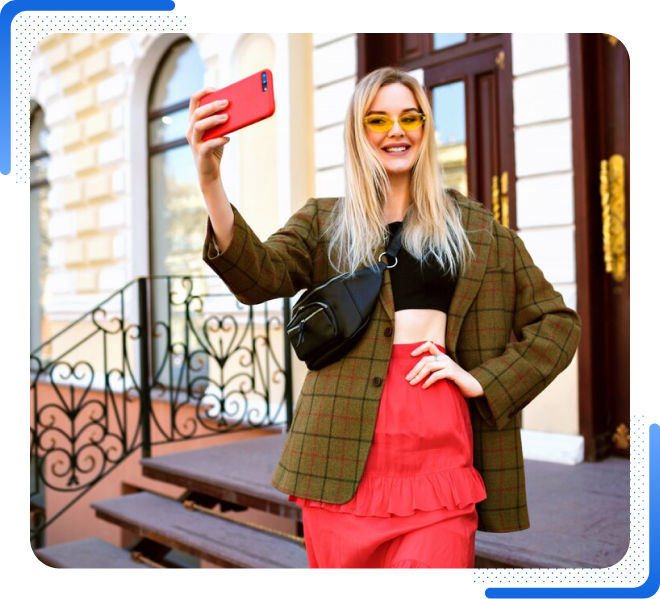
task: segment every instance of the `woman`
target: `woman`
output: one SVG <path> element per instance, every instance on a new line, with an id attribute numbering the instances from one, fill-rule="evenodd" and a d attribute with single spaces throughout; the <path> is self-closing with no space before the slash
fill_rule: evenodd
<path id="1" fill-rule="evenodd" d="M 437 159 L 432 112 L 423 88 L 406 72 L 387 67 L 370 73 L 356 86 L 345 122 L 345 197 L 310 199 L 281 229 L 262 243 L 223 192 L 218 164 L 227 138 L 201 143 L 202 132 L 225 119 L 211 114 L 223 106 L 196 108 L 200 97 L 211 90 L 203 90 L 192 97 L 189 137 L 209 215 L 203 258 L 241 301 L 251 305 L 278 297 L 290 297 L 339 273 L 371 265 L 384 250 L 388 236 L 403 226 L 403 243 L 397 264 L 386 270 L 380 300 L 358 345 L 342 359 L 319 370 L 308 372 L 272 484 L 302 507 L 306 546 L 311 567 L 473 567 L 475 531 L 507 532 L 528 527 L 518 413 L 570 363 L 579 341 L 580 321 L 534 265 L 519 236 L 493 219 L 492 213 L 453 190 L 444 190 Z"/>

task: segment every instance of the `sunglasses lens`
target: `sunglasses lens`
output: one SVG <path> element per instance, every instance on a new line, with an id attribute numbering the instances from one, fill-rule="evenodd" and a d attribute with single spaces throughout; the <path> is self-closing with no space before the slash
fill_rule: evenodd
<path id="1" fill-rule="evenodd" d="M 422 115 L 417 113 L 410 113 L 401 117 L 399 121 L 401 126 L 405 130 L 414 130 L 418 128 L 422 125 L 423 121 Z"/>
<path id="2" fill-rule="evenodd" d="M 392 127 L 393 123 L 392 118 L 382 115 L 373 115 L 365 118 L 364 123 L 365 121 L 366 126 L 372 130 L 378 132 L 383 132 L 387 131 Z"/>

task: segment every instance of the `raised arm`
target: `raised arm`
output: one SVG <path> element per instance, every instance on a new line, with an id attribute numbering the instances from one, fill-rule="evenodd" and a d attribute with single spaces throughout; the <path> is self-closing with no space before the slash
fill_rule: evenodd
<path id="1" fill-rule="evenodd" d="M 299 290 L 309 288 L 312 284 L 313 261 L 318 237 L 317 230 L 317 205 L 314 198 L 310 198 L 305 205 L 292 215 L 284 226 L 270 236 L 266 241 L 262 242 L 232 203 L 234 222 L 233 236 L 228 246 L 222 253 L 215 243 L 211 220 L 207 218 L 207 229 L 202 258 L 222 279 L 239 301 L 245 304 L 258 304 L 271 299 L 294 296 Z"/>
<path id="2" fill-rule="evenodd" d="M 313 257 L 316 249 L 317 236 L 315 230 L 317 209 L 315 200 L 311 199 L 287 221 L 285 225 L 263 243 L 245 221 L 234 205 L 229 202 L 222 183 L 220 165 L 225 145 L 229 142 L 228 136 L 202 141 L 205 131 L 227 120 L 227 115 L 221 112 L 227 108 L 227 100 L 222 100 L 199 106 L 201 98 L 215 89 L 205 88 L 192 95 L 190 100 L 187 139 L 193 154 L 199 182 L 208 213 L 203 259 L 225 282 L 237 299 L 246 304 L 256 304 L 280 297 L 291 297 L 301 289 L 311 286 Z"/>

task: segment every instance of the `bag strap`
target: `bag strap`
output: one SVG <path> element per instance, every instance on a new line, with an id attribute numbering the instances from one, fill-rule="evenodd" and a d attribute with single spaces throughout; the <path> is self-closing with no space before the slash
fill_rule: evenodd
<path id="1" fill-rule="evenodd" d="M 394 235 L 390 239 L 385 253 L 389 256 L 388 257 L 396 258 L 400 250 L 401 246 L 401 239 L 402 235 L 403 223 Z"/>

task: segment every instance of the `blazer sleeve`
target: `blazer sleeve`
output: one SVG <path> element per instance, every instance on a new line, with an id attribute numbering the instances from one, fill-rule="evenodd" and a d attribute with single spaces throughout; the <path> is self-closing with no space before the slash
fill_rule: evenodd
<path id="1" fill-rule="evenodd" d="M 580 337 L 581 321 L 577 313 L 566 306 L 561 295 L 545 278 L 540 268 L 535 265 L 522 240 L 515 231 L 509 230 L 513 238 L 514 254 L 514 274 L 516 291 L 513 330 L 516 340 L 507 344 L 502 355 L 487 361 L 469 371 L 479 382 L 485 393 L 475 399 L 479 411 L 486 422 L 500 430 L 504 428 L 516 414 L 526 406 L 568 366 L 577 349 Z"/>
<path id="2" fill-rule="evenodd" d="M 203 248 L 203 260 L 225 283 L 238 300 L 247 305 L 259 304 L 272 299 L 294 296 L 299 290 L 308 288 L 312 285 L 313 258 L 316 249 L 317 231 L 317 205 L 314 198 L 310 198 L 300 209 L 291 216 L 284 226 L 270 236 L 266 241 L 262 242 L 234 205 L 230 203 L 234 214 L 233 236 L 228 247 L 221 253 L 217 247 L 210 219 L 207 217 L 206 235 Z"/>

